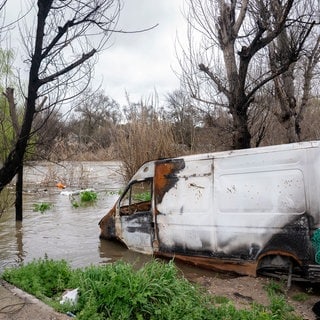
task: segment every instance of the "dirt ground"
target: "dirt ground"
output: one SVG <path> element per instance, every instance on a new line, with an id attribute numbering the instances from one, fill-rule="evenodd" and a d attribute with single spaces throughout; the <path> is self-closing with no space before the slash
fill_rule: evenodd
<path id="1" fill-rule="evenodd" d="M 193 278 L 188 280 L 199 284 L 206 288 L 209 293 L 218 296 L 223 296 L 228 298 L 234 302 L 237 307 L 243 309 L 250 306 L 253 301 L 264 305 L 268 305 L 269 301 L 265 287 L 272 281 L 278 281 L 274 279 L 263 277 L 254 278 L 245 276 L 240 277 L 236 276 L 216 274 L 216 276 L 202 276 Z M 320 288 L 311 287 L 310 285 L 305 285 L 293 283 L 288 291 L 285 284 L 284 286 L 285 290 L 284 291 L 288 304 L 294 308 L 296 314 L 301 316 L 305 320 L 316 320 L 317 318 L 315 314 L 312 310 L 313 305 L 320 300 Z M 302 296 L 309 298 L 305 301 L 298 301 L 293 298 L 302 293 L 306 293 Z"/>
<path id="2" fill-rule="evenodd" d="M 269 303 L 265 287 L 272 279 L 261 277 L 256 278 L 248 277 L 238 277 L 219 274 L 205 275 L 200 276 L 195 274 L 194 278 L 188 279 L 192 282 L 197 283 L 204 287 L 209 293 L 218 296 L 224 296 L 234 301 L 235 305 L 242 309 L 250 306 L 253 301 L 267 306 Z M 60 314 L 56 312 L 51 308 L 32 296 L 10 285 L 3 281 L 0 281 L 0 320 L 61 320 L 72 319 L 66 315 Z M 315 289 L 308 286 L 293 284 L 289 291 L 285 293 L 289 304 L 294 307 L 296 313 L 301 316 L 305 320 L 315 320 L 316 317 L 312 310 L 313 304 L 320 300 L 320 294 Z M 299 293 L 306 293 L 308 298 L 305 302 L 299 302 L 292 298 Z"/>

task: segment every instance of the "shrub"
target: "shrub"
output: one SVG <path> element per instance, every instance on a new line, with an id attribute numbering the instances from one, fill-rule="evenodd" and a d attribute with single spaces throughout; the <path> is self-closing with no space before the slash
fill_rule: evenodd
<path id="1" fill-rule="evenodd" d="M 37 297 L 42 299 L 46 297 L 50 298 L 62 293 L 67 288 L 71 278 L 72 272 L 67 262 L 63 260 L 55 261 L 46 258 L 44 259 L 35 260 L 18 268 L 8 269 L 5 270 L 2 276 L 5 280 L 36 296 Z"/>
<path id="2" fill-rule="evenodd" d="M 124 169 L 124 175 L 126 180 L 129 180 L 137 170 L 144 162 L 166 157 L 174 156 L 178 155 L 177 148 L 171 126 L 168 122 L 160 120 L 160 115 L 153 109 L 149 110 L 145 103 L 141 103 L 139 104 L 133 104 L 126 124 L 118 127 L 118 131 L 115 142 L 117 147 L 117 158 L 122 161 Z"/>

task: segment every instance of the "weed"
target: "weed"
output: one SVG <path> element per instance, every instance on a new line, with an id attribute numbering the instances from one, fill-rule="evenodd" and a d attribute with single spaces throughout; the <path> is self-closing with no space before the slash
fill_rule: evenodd
<path id="1" fill-rule="evenodd" d="M 95 203 L 97 201 L 98 197 L 97 193 L 91 190 L 86 190 L 79 193 L 79 200 L 76 200 L 73 196 L 69 199 L 71 199 L 71 203 L 74 208 L 77 208 L 81 206 L 88 205 Z"/>
<path id="2" fill-rule="evenodd" d="M 62 260 L 58 261 L 54 261 L 46 258 L 44 259 L 35 260 L 19 268 L 9 269 L 5 270 L 2 276 L 5 280 L 16 285 L 22 289 L 32 294 L 41 299 L 45 297 L 51 298 L 57 294 L 61 294 L 65 289 L 70 281 L 72 272 L 66 261 Z"/>
<path id="3" fill-rule="evenodd" d="M 214 299 L 214 302 L 218 304 L 223 304 L 224 302 L 224 304 L 229 302 L 230 301 L 227 297 L 223 296 L 214 296 L 213 301 Z"/>
<path id="4" fill-rule="evenodd" d="M 52 208 L 52 204 L 50 203 L 43 202 L 41 203 L 32 205 L 34 206 L 34 210 L 32 211 L 44 213 L 46 211 Z"/>
<path id="5" fill-rule="evenodd" d="M 184 319 L 189 320 L 198 319 L 208 320 L 212 319 L 247 320 L 258 320 L 285 319 L 295 320 L 300 319 L 293 315 L 291 307 L 287 305 L 283 297 L 276 294 L 272 295 L 270 307 L 252 303 L 251 309 L 240 310 L 235 307 L 233 303 L 224 297 L 212 297 L 199 288 L 180 276 L 173 262 L 161 263 L 155 260 L 145 264 L 143 268 L 136 271 L 132 265 L 119 261 L 115 263 L 102 266 L 91 266 L 84 269 L 77 269 L 73 270 L 63 261 L 54 261 L 46 259 L 34 261 L 18 268 L 4 270 L 2 277 L 6 280 L 42 299 L 59 311 L 72 312 L 79 320 L 88 319 L 94 319 L 98 320 L 107 319 L 113 320 L 120 319 L 134 319 L 138 320 L 147 319 L 159 320 L 174 319 Z M 79 293 L 78 302 L 74 305 L 70 304 L 62 305 L 58 302 L 65 288 L 78 288 Z"/>
<path id="6" fill-rule="evenodd" d="M 265 287 L 266 290 L 269 296 L 271 295 L 282 294 L 285 292 L 284 288 L 284 284 L 281 282 L 277 282 L 273 280 L 271 280 Z"/>
<path id="7" fill-rule="evenodd" d="M 93 191 L 87 190 L 80 192 L 80 201 L 83 202 L 93 202 L 97 200 L 97 193 Z"/>
<path id="8" fill-rule="evenodd" d="M 72 199 L 72 203 L 71 201 L 73 208 L 78 208 L 80 205 L 77 201 L 73 200 Z"/>
<path id="9" fill-rule="evenodd" d="M 304 302 L 308 300 L 309 299 L 309 295 L 307 293 L 301 292 L 299 293 L 298 293 L 292 296 L 292 299 L 296 301 Z"/>

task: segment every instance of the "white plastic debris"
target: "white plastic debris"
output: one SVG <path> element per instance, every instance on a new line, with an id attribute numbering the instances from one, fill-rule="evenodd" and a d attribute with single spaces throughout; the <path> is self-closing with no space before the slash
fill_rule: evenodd
<path id="1" fill-rule="evenodd" d="M 90 191 L 88 192 L 93 192 L 96 190 L 93 188 L 89 188 L 85 189 L 77 190 L 70 191 L 72 190 L 64 190 L 59 193 L 62 195 L 71 196 L 75 195 L 79 195 L 81 192 Z"/>
<path id="2" fill-rule="evenodd" d="M 78 299 L 78 288 L 77 288 L 73 290 L 68 290 L 62 295 L 62 299 L 60 300 L 60 304 L 70 303 L 74 305 L 77 303 Z"/>

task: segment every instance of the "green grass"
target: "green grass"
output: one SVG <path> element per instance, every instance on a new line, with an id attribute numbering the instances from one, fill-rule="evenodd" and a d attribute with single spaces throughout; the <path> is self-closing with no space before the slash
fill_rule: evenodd
<path id="1" fill-rule="evenodd" d="M 307 301 L 307 299 L 308 301 L 310 297 L 307 293 L 301 292 L 299 293 L 298 293 L 292 296 L 292 299 L 296 301 L 303 302 Z"/>
<path id="2" fill-rule="evenodd" d="M 46 258 L 34 261 L 18 268 L 6 269 L 2 276 L 7 281 L 36 296 L 52 306 L 60 312 L 71 312 L 76 315 L 77 319 L 85 320 L 89 319 L 98 320 L 106 319 L 115 320 L 123 319 L 142 320 L 146 319 L 153 320 L 195 319 L 256 320 L 295 320 L 300 318 L 293 315 L 292 309 L 286 302 L 283 296 L 274 293 L 270 294 L 270 306 L 264 306 L 252 303 L 250 310 L 238 310 L 232 302 L 223 297 L 215 297 L 206 293 L 199 287 L 192 284 L 180 275 L 173 262 L 163 263 L 155 260 L 146 264 L 141 269 L 137 270 L 131 265 L 120 261 L 113 264 L 95 266 L 91 266 L 84 269 L 73 269 L 64 261 L 54 261 Z M 63 290 L 78 288 L 79 292 L 78 302 L 74 305 L 63 305 L 59 303 Z"/>
<path id="3" fill-rule="evenodd" d="M 34 204 L 33 207 L 34 205 L 34 210 L 32 211 L 44 213 L 46 211 L 52 208 L 52 204 L 51 203 L 43 202 L 42 203 Z"/>

